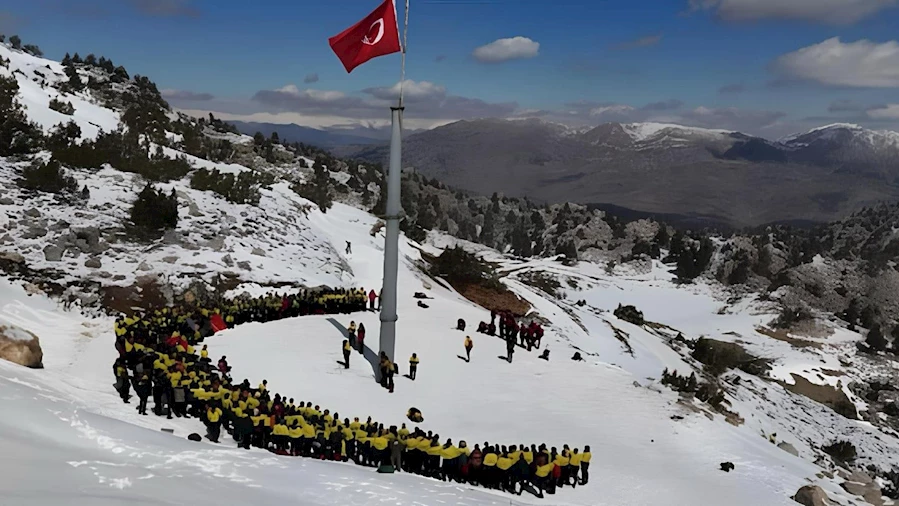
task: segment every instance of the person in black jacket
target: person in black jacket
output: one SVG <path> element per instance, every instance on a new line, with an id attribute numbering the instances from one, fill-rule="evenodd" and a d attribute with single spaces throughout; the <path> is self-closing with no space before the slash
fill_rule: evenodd
<path id="1" fill-rule="evenodd" d="M 349 366 L 350 353 L 352 349 L 348 339 L 343 341 L 343 346 L 342 350 L 343 350 L 344 365 L 347 370 Z"/>
<path id="2" fill-rule="evenodd" d="M 135 385 L 135 391 L 139 398 L 138 413 L 142 415 L 147 415 L 146 411 L 148 398 L 151 394 L 152 388 L 152 383 L 147 373 L 143 373 L 137 381 Z"/>

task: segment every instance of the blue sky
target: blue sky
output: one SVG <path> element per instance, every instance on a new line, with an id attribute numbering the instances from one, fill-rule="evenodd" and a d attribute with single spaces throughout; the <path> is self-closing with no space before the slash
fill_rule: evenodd
<path id="1" fill-rule="evenodd" d="M 406 113 L 410 126 L 423 128 L 469 117 L 532 115 L 569 123 L 598 124 L 607 121 L 669 121 L 776 136 L 830 122 L 849 121 L 876 128 L 899 129 L 899 0 L 411 0 L 407 77 L 411 94 Z M 252 2 L 229 0 L 35 0 L 0 7 L 0 30 L 39 45 L 49 57 L 60 58 L 66 51 L 105 55 L 134 73 L 146 74 L 165 90 L 174 106 L 189 111 L 214 111 L 227 118 L 289 122 L 322 127 L 361 125 L 382 126 L 389 116 L 385 106 L 399 77 L 399 55 L 378 58 L 347 75 L 328 46 L 327 39 L 357 21 L 379 4 L 379 0 L 271 0 L 255 7 Z M 475 58 L 472 51 L 499 39 L 517 37 L 527 48 L 507 61 L 484 63 Z"/>

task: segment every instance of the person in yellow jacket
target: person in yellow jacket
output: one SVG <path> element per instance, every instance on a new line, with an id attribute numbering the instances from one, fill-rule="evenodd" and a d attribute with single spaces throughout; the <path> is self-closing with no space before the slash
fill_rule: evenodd
<path id="1" fill-rule="evenodd" d="M 286 424 L 285 424 L 283 419 L 279 419 L 273 426 L 272 431 L 272 439 L 275 449 L 281 452 L 286 452 L 290 441 L 290 430 Z"/>
<path id="2" fill-rule="evenodd" d="M 470 363 L 470 355 L 471 351 L 473 348 L 473 342 L 470 336 L 466 336 L 465 340 L 464 341 L 464 346 L 466 353 L 466 361 Z"/>
<path id="3" fill-rule="evenodd" d="M 409 360 L 409 377 L 413 382 L 416 378 L 417 368 L 420 361 L 416 353 L 413 353 Z"/>
<path id="4" fill-rule="evenodd" d="M 291 445 L 291 455 L 295 456 L 299 456 L 302 445 L 303 431 L 302 427 L 300 426 L 299 419 L 294 419 L 289 429 L 289 434 Z"/>
<path id="5" fill-rule="evenodd" d="M 572 483 L 572 486 L 575 487 L 579 482 L 579 474 L 583 455 L 579 453 L 579 450 L 575 448 L 572 452 L 570 456 L 569 471 L 569 477 Z"/>
<path id="6" fill-rule="evenodd" d="M 214 443 L 218 443 L 221 426 L 221 419 L 223 412 L 216 401 L 207 405 L 206 415 L 207 433 L 207 438 Z"/>
<path id="7" fill-rule="evenodd" d="M 580 472 L 581 476 L 580 485 L 587 485 L 589 478 L 589 468 L 591 457 L 592 457 L 589 445 L 586 445 L 581 455 L 580 464 Z"/>

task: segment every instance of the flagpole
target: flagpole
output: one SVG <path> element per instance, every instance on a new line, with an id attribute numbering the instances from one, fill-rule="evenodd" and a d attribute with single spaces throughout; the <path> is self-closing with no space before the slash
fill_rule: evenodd
<path id="1" fill-rule="evenodd" d="M 389 166 L 387 176 L 387 196 L 385 220 L 386 226 L 384 257 L 384 276 L 381 297 L 380 330 L 379 351 L 392 361 L 396 360 L 395 352 L 397 309 L 398 242 L 400 221 L 402 214 L 400 194 L 401 188 L 401 172 L 402 168 L 401 153 L 403 98 L 409 10 L 409 0 L 406 0 L 401 61 L 401 75 L 399 99 L 397 106 L 391 108 L 392 133 L 390 147 Z"/>

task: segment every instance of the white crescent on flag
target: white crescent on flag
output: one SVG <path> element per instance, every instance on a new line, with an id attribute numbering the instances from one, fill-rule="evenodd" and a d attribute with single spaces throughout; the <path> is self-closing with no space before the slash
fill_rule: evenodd
<path id="1" fill-rule="evenodd" d="M 369 45 L 375 45 L 380 42 L 384 35 L 385 31 L 383 17 L 373 22 L 369 29 L 370 34 L 372 30 L 377 24 L 378 30 L 376 37 L 372 41 L 369 37 L 368 34 L 362 39 L 362 43 Z"/>

